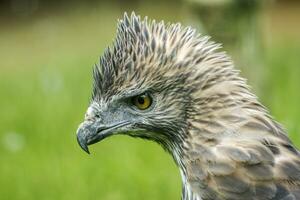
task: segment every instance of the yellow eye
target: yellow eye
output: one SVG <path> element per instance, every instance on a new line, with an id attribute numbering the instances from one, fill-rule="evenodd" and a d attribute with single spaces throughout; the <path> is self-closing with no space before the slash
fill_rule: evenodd
<path id="1" fill-rule="evenodd" d="M 136 96 L 132 98 L 132 102 L 138 109 L 143 110 L 144 110 L 150 107 L 152 103 L 152 101 L 151 97 L 147 94 L 143 94 Z"/>

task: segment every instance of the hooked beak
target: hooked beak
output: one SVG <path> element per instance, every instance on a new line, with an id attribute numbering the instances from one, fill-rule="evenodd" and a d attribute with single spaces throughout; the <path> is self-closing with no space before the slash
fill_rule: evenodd
<path id="1" fill-rule="evenodd" d="M 110 126 L 97 125 L 97 122 L 89 121 L 84 121 L 79 127 L 77 131 L 77 139 L 78 143 L 83 150 L 89 154 L 90 153 L 87 145 L 91 145 L 100 141 L 109 136 L 113 135 L 117 130 L 119 128 L 129 124 L 129 122 L 122 122 L 117 124 L 109 125 Z"/>

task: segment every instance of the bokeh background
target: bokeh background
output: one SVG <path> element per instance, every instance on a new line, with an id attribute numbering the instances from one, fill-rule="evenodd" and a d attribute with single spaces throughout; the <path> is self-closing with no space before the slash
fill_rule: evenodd
<path id="1" fill-rule="evenodd" d="M 195 27 L 202 33 L 212 35 L 213 39 L 224 44 L 225 50 L 229 52 L 259 98 L 270 110 L 272 115 L 285 126 L 296 146 L 300 146 L 300 2 L 284 0 L 167 0 L 163 1 L 155 0 L 60 1 L 56 0 L 0 0 L 0 200 L 53 200 L 99 199 L 103 200 L 172 199 L 180 199 L 181 183 L 179 172 L 171 158 L 156 144 L 123 136 L 116 136 L 91 147 L 91 155 L 85 154 L 77 144 L 75 133 L 88 105 L 91 89 L 91 78 L 92 66 L 97 62 L 105 47 L 110 45 L 115 35 L 117 19 L 122 17 L 124 11 L 134 11 L 138 14 L 159 20 L 178 22 Z"/>

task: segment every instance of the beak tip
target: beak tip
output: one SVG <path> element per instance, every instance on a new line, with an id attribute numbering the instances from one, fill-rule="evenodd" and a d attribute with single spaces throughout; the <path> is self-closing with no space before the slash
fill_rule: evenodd
<path id="1" fill-rule="evenodd" d="M 90 154 L 90 152 L 88 146 L 85 147 L 87 148 L 83 150 L 88 154 Z"/>
<path id="2" fill-rule="evenodd" d="M 87 143 L 85 139 L 78 134 L 77 137 L 77 141 L 79 145 L 86 153 L 90 154 L 90 151 L 89 151 Z"/>
<path id="3" fill-rule="evenodd" d="M 80 146 L 82 149 L 84 151 L 88 154 L 90 154 L 90 151 L 87 145 L 80 145 Z"/>

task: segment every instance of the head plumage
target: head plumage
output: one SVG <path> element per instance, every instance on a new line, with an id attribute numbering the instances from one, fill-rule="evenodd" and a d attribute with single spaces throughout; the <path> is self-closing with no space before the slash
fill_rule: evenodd
<path id="1" fill-rule="evenodd" d="M 100 66 L 96 65 L 94 69 L 94 90 L 93 97 L 96 97 L 96 94 L 116 93 L 117 88 L 111 88 L 117 83 L 119 86 L 126 81 L 128 82 L 132 81 L 137 85 L 144 83 L 152 78 L 166 76 L 190 75 L 199 72 L 195 67 L 201 68 L 200 64 L 207 64 L 211 65 L 222 62 L 224 66 L 232 66 L 230 61 L 224 52 L 215 52 L 221 45 L 210 41 L 208 36 L 200 36 L 192 27 L 182 27 L 180 23 L 174 24 L 166 24 L 162 21 L 157 23 L 155 20 L 142 19 L 138 16 L 132 13 L 130 17 L 125 13 L 123 19 L 119 20 L 117 31 L 117 35 L 112 47 L 107 48 L 104 54 L 100 59 Z"/>

